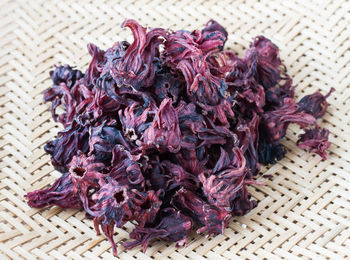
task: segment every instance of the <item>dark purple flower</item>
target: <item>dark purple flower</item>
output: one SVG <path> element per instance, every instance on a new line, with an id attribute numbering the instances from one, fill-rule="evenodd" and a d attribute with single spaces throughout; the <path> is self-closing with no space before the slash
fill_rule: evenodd
<path id="1" fill-rule="evenodd" d="M 298 107 L 299 107 L 298 111 L 303 111 L 314 116 L 316 118 L 321 118 L 325 113 L 327 109 L 328 105 L 327 101 L 325 100 L 336 90 L 332 87 L 329 92 L 324 96 L 318 91 L 313 94 L 304 96 L 298 103 Z"/>
<path id="2" fill-rule="evenodd" d="M 197 233 L 206 232 L 208 236 L 212 234 L 215 235 L 222 234 L 228 223 L 231 217 L 230 211 L 225 209 L 221 207 L 217 207 L 206 202 L 192 191 L 182 188 L 174 195 L 172 202 L 175 206 L 177 208 L 193 219 L 197 223 L 201 226 L 197 231 Z"/>
<path id="3" fill-rule="evenodd" d="M 111 244 L 113 249 L 113 254 L 117 256 L 117 249 L 113 238 L 113 234 L 114 226 L 121 227 L 124 223 L 133 218 L 133 204 L 132 199 L 134 195 L 126 186 L 122 186 L 111 178 L 109 176 L 103 180 L 100 180 L 100 184 L 101 188 L 96 193 L 92 195 L 92 200 L 96 203 L 90 208 L 93 213 L 94 221 L 95 228 L 98 234 L 100 233 L 99 226 L 100 225 L 104 233 Z"/>
<path id="4" fill-rule="evenodd" d="M 301 149 L 306 149 L 311 153 L 316 153 L 321 156 L 323 160 L 327 160 L 327 155 L 326 150 L 330 147 L 330 143 L 328 140 L 329 130 L 322 128 L 317 127 L 314 129 L 307 129 L 306 128 L 305 133 L 299 135 L 299 138 L 297 142 L 298 147 L 303 148 Z"/>
<path id="5" fill-rule="evenodd" d="M 58 121 L 63 124 L 64 127 L 68 126 L 73 120 L 76 113 L 75 109 L 77 105 L 84 99 L 83 92 L 86 91 L 84 86 L 80 84 L 80 79 L 84 78 L 84 74 L 80 71 L 74 69 L 68 65 L 55 67 L 55 70 L 50 72 L 50 75 L 53 82 L 53 86 L 44 92 L 44 100 L 45 102 L 49 101 L 52 102 L 51 109 L 52 116 L 55 121 Z M 59 115 L 56 114 L 56 108 L 61 105 L 63 105 L 65 109 L 65 112 Z"/>
<path id="6" fill-rule="evenodd" d="M 187 238 L 188 234 L 192 227 L 192 222 L 190 218 L 186 216 L 172 208 L 166 208 L 161 213 L 162 217 L 159 223 L 153 226 L 149 227 L 144 227 L 136 226 L 134 230 L 130 233 L 130 237 L 136 241 L 127 242 L 123 243 L 123 246 L 128 249 L 130 249 L 138 245 L 142 245 L 143 251 L 145 252 L 148 245 L 151 240 L 155 238 L 161 238 L 165 240 L 170 241 L 176 242 L 176 246 L 182 246 L 187 244 Z"/>
<path id="7" fill-rule="evenodd" d="M 316 119 L 310 114 L 306 113 L 303 111 L 298 112 L 298 107 L 294 100 L 287 97 L 284 101 L 284 105 L 277 110 L 266 112 L 262 117 L 262 124 L 264 128 L 264 134 L 266 135 L 266 139 L 270 142 L 274 144 L 280 140 L 281 138 L 285 136 L 288 127 L 290 123 L 296 123 L 300 125 L 300 126 L 304 128 L 310 125 L 314 125 L 316 123 Z"/>
<path id="8" fill-rule="evenodd" d="M 152 126 L 147 129 L 144 134 L 144 143 L 147 147 L 151 146 L 155 146 L 158 150 L 163 151 L 169 151 L 175 153 L 179 151 L 181 147 L 181 140 L 180 131 L 177 112 L 172 105 L 171 99 L 164 99 L 161 104 L 155 116 L 153 121 Z"/>
<path id="9" fill-rule="evenodd" d="M 78 196 L 83 204 L 85 210 L 88 214 L 93 215 L 89 203 L 90 202 L 92 193 L 96 192 L 100 187 L 99 181 L 105 177 L 103 172 L 105 168 L 104 164 L 96 160 L 94 156 L 87 157 L 84 153 L 79 152 L 72 160 L 69 165 L 69 178 L 71 179 L 73 188 L 72 191 L 74 195 Z"/>
<path id="10" fill-rule="evenodd" d="M 242 189 L 245 184 L 245 177 L 247 173 L 246 162 L 242 151 L 238 148 L 234 149 L 234 158 L 229 158 L 225 150 L 221 148 L 221 155 L 214 168 L 206 174 L 202 172 L 198 177 L 201 182 L 203 186 L 203 191 L 205 195 L 210 203 L 219 207 L 224 207 L 229 209 L 230 207 L 231 200 L 240 189 Z"/>
<path id="11" fill-rule="evenodd" d="M 119 61 L 113 62 L 110 72 L 111 75 L 118 85 L 123 84 L 131 84 L 135 89 L 139 89 L 141 86 L 148 87 L 152 85 L 155 76 L 157 60 L 159 55 L 159 46 L 163 41 L 160 37 L 165 37 L 165 31 L 159 28 L 150 30 L 148 33 L 146 29 L 140 25 L 134 20 L 127 20 L 123 22 L 122 27 L 129 27 L 133 33 L 134 41 L 127 49 Z"/>
<path id="12" fill-rule="evenodd" d="M 79 150 L 86 154 L 89 150 L 89 131 L 88 127 L 78 120 L 74 120 L 71 124 L 63 130 L 58 133 L 57 138 L 53 140 L 48 142 L 44 147 L 46 152 L 51 155 L 51 162 L 55 169 L 63 173 L 68 171 L 67 165 L 69 164 L 73 157 Z"/>
<path id="13" fill-rule="evenodd" d="M 66 173 L 58 179 L 49 187 L 45 189 L 33 191 L 25 195 L 25 197 L 28 201 L 28 205 L 32 207 L 39 208 L 55 205 L 64 208 L 68 208 L 83 209 L 83 205 L 80 200 L 78 196 L 73 193 L 73 185 L 71 180 L 69 177 L 69 173 Z"/>

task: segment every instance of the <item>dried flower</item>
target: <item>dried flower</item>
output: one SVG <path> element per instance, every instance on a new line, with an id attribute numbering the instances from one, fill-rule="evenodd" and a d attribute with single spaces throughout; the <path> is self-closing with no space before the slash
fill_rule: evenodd
<path id="1" fill-rule="evenodd" d="M 324 115 L 328 105 L 326 99 L 334 89 L 324 96 L 319 92 L 306 96 L 296 103 L 294 99 L 294 86 L 279 56 L 279 48 L 262 35 L 255 38 L 243 58 L 229 51 L 224 51 L 228 33 L 221 25 L 211 19 L 202 30 L 188 31 L 184 30 L 168 31 L 160 28 L 146 29 L 133 20 L 126 20 L 121 27 L 129 27 L 134 37 L 134 42 L 117 42 L 105 51 L 92 44 L 87 45 L 92 59 L 85 73 L 66 65 L 57 67 L 50 74 L 54 85 L 44 92 L 44 100 L 52 103 L 51 110 L 53 119 L 62 123 L 64 130 L 60 131 L 55 139 L 47 143 L 44 149 L 51 157 L 52 166 L 64 174 L 48 188 L 31 192 L 26 195 L 29 205 L 38 208 L 55 205 L 65 208 L 74 208 L 85 210 L 87 217 L 92 218 L 98 235 L 101 229 L 112 245 L 113 253 L 117 255 L 117 248 L 113 238 L 114 228 L 122 226 L 130 220 L 136 225 L 130 236 L 131 240 L 122 244 L 128 249 L 141 244 L 144 252 L 151 240 L 158 238 L 175 242 L 177 246 L 186 245 L 187 237 L 192 228 L 198 227 L 197 232 L 212 235 L 222 234 L 232 217 L 246 214 L 257 206 L 257 201 L 251 198 L 246 185 L 262 185 L 254 177 L 260 173 L 260 164 L 273 164 L 284 157 L 286 150 L 280 142 L 285 135 L 289 124 L 296 123 L 304 129 L 305 133 L 299 136 L 298 146 L 318 154 L 326 160 L 326 150 L 330 145 L 328 139 L 329 131 L 318 126 L 316 119 Z M 58 106 L 63 107 L 64 112 L 58 115 Z"/>
<path id="2" fill-rule="evenodd" d="M 299 135 L 299 138 L 297 142 L 298 147 L 302 148 L 303 149 L 307 149 L 310 153 L 314 152 L 321 156 L 323 160 L 326 160 L 327 156 L 326 150 L 330 147 L 330 143 L 328 140 L 329 130 L 322 128 L 318 128 L 318 127 L 314 129 L 307 129 L 304 134 Z"/>

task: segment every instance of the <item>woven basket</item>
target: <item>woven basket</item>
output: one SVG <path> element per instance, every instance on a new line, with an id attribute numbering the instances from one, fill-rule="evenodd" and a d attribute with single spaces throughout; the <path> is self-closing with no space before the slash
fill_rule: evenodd
<path id="1" fill-rule="evenodd" d="M 80 69 L 85 70 L 90 59 L 86 47 L 87 43 L 92 42 L 105 49 L 118 40 L 131 40 L 130 30 L 121 30 L 120 25 L 125 18 L 134 18 L 143 25 L 177 29 L 184 28 L 188 29 L 201 28 L 211 17 L 222 24 L 229 32 L 227 47 L 241 54 L 255 35 L 264 34 L 280 47 L 280 53 L 294 81 L 297 97 L 320 89 L 324 94 L 333 86 L 336 90 L 329 99 L 330 107 L 320 124 L 331 131 L 330 140 L 332 144 L 328 161 L 322 161 L 319 156 L 311 155 L 294 146 L 300 128 L 291 126 L 283 143 L 289 151 L 286 157 L 277 164 L 262 171 L 274 176 L 273 181 L 265 180 L 268 185 L 250 188 L 254 197 L 260 201 L 259 206 L 247 215 L 232 220 L 223 235 L 208 239 L 200 235 L 191 234 L 188 247 L 176 249 L 173 243 L 154 241 L 144 255 L 139 247 L 126 251 L 122 246 L 118 246 L 120 259 L 228 259 L 245 258 L 249 259 L 342 258 L 350 257 L 350 174 L 349 148 L 350 108 L 350 2 L 346 0 L 324 1 L 289 0 L 285 1 L 200 1 L 196 0 L 172 1 L 139 1 L 131 0 L 115 1 L 77 2 L 60 0 L 56 1 L 1 1 L 0 8 L 0 168 L 0 259 L 89 259 L 112 258 L 111 247 L 103 235 L 97 236 L 94 230 L 92 221 L 85 219 L 84 213 L 76 210 L 63 210 L 57 207 L 39 210 L 30 208 L 22 198 L 26 192 L 41 188 L 53 182 L 60 174 L 55 172 L 42 148 L 46 141 L 53 138 L 61 127 L 52 120 L 47 105 L 42 103 L 42 92 L 51 85 L 48 72 L 57 63 L 75 64 Z M 118 229 L 115 235 L 116 242 L 127 239 L 132 226 L 128 223 L 124 229 Z"/>

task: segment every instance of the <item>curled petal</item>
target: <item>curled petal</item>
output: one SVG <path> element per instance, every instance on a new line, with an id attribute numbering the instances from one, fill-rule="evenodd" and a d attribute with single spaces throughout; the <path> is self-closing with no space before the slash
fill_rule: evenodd
<path id="1" fill-rule="evenodd" d="M 161 238 L 168 241 L 172 241 L 177 243 L 177 246 L 181 246 L 186 244 L 187 238 L 189 232 L 192 227 L 192 222 L 190 218 L 186 216 L 172 208 L 167 208 L 160 213 L 163 215 L 159 223 L 153 227 L 144 227 L 136 226 L 134 230 L 131 232 L 130 237 L 136 241 L 126 242 L 122 244 L 127 250 L 142 244 L 143 252 L 145 252 L 147 247 L 151 240 L 157 238 Z"/>
<path id="2" fill-rule="evenodd" d="M 69 173 L 66 173 L 58 179 L 48 188 L 40 190 L 32 191 L 25 195 L 25 197 L 28 201 L 29 206 L 37 208 L 41 208 L 47 206 L 51 206 L 55 205 L 64 208 L 70 208 L 83 209 L 83 205 L 80 200 L 78 196 L 73 193 L 73 186 L 72 182 L 69 177 Z"/>
<path id="3" fill-rule="evenodd" d="M 264 114 L 262 118 L 262 122 L 264 127 L 264 133 L 267 139 L 272 143 L 278 142 L 281 138 L 285 136 L 288 127 L 290 123 L 297 123 L 302 127 L 306 127 L 310 125 L 314 125 L 316 123 L 316 119 L 310 114 L 303 112 L 305 111 L 298 112 L 298 107 L 294 100 L 289 98 L 284 99 L 284 104 L 279 110 L 270 111 Z"/>
<path id="4" fill-rule="evenodd" d="M 179 151 L 181 147 L 181 143 L 179 123 L 178 118 L 177 111 L 173 108 L 171 99 L 164 99 L 161 104 L 158 110 L 153 122 L 153 126 L 147 129 L 144 134 L 144 141 L 147 146 L 154 146 L 161 150 L 168 150 L 173 153 L 175 153 Z"/>
<path id="5" fill-rule="evenodd" d="M 173 198 L 172 203 L 175 207 L 183 211 L 187 215 L 197 222 L 201 227 L 196 233 L 205 232 L 209 235 L 213 234 L 214 235 L 222 234 L 229 221 L 231 217 L 230 212 L 223 208 L 214 206 L 207 203 L 201 198 L 196 194 L 188 190 L 181 188 L 175 195 Z"/>
<path id="6" fill-rule="evenodd" d="M 327 155 L 326 150 L 330 147 L 330 143 L 328 140 L 329 130 L 322 128 L 318 128 L 318 127 L 314 129 L 307 129 L 304 134 L 299 135 L 299 138 L 297 142 L 298 147 L 302 148 L 303 149 L 307 149 L 310 153 L 314 152 L 321 156 L 322 159 L 325 160 L 327 159 Z"/>
<path id="7" fill-rule="evenodd" d="M 134 42 L 128 47 L 119 64 L 116 64 L 115 71 L 112 75 L 118 81 L 116 82 L 131 84 L 135 89 L 139 89 L 142 86 L 148 87 L 152 85 L 154 80 L 156 68 L 156 63 L 155 61 L 159 55 L 159 46 L 163 41 L 160 37 L 165 35 L 165 31 L 159 28 L 150 30 L 148 33 L 146 29 L 140 25 L 134 20 L 127 20 L 123 22 L 122 27 L 130 27 L 134 37 Z"/>
<path id="8" fill-rule="evenodd" d="M 298 107 L 299 107 L 298 111 L 302 111 L 312 115 L 316 118 L 321 118 L 325 113 L 327 109 L 328 105 L 327 101 L 325 100 L 336 90 L 332 87 L 329 92 L 324 96 L 318 91 L 313 94 L 304 96 L 298 103 Z"/>

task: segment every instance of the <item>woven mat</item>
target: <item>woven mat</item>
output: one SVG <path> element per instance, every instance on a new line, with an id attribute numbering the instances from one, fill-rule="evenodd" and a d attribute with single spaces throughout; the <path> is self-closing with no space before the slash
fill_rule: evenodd
<path id="1" fill-rule="evenodd" d="M 144 255 L 138 247 L 130 251 L 125 251 L 122 246 L 118 247 L 120 259 L 227 259 L 246 258 L 250 259 L 341 258 L 350 257 L 350 158 L 349 154 L 350 102 L 350 2 L 345 0 L 325 1 L 290 0 L 286 1 L 199 1 L 195 0 L 175 1 L 140 1 L 130 0 L 103 2 L 61 1 L 3 1 L 0 5 L 0 156 L 0 259 L 89 259 L 112 258 L 111 247 L 103 235 L 96 237 L 92 221 L 84 219 L 84 213 L 74 210 L 63 210 L 57 207 L 39 210 L 29 208 L 22 197 L 26 192 L 43 187 L 53 182 L 60 174 L 54 171 L 42 147 L 46 141 L 53 138 L 61 127 L 53 122 L 47 105 L 42 103 L 42 92 L 51 84 L 48 73 L 56 63 L 70 63 L 85 71 L 90 58 L 86 48 L 87 43 L 92 42 L 105 49 L 116 41 L 131 38 L 129 30 L 120 30 L 120 25 L 125 18 L 136 18 L 141 24 L 154 27 L 195 29 L 202 26 L 212 17 L 226 27 L 229 33 L 228 47 L 241 54 L 255 35 L 264 34 L 280 47 L 282 57 L 297 86 L 296 95 L 308 94 L 318 89 L 325 93 L 333 86 L 337 90 L 328 100 L 331 104 L 321 124 L 331 130 L 330 140 L 332 144 L 329 159 L 325 161 L 298 148 L 294 144 L 300 130 L 295 125 L 289 128 L 284 144 L 289 150 L 287 156 L 277 164 L 263 170 L 274 176 L 273 181 L 266 181 L 267 185 L 251 188 L 254 197 L 260 201 L 259 206 L 247 215 L 233 220 L 223 235 L 207 239 L 203 236 L 192 235 L 186 248 L 175 248 L 173 243 L 154 241 Z M 118 229 L 114 240 L 119 241 L 127 238 L 133 225 L 129 224 L 123 229 Z"/>

